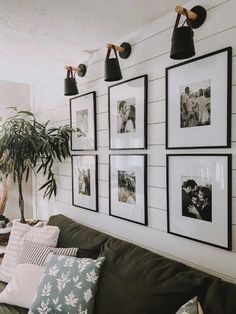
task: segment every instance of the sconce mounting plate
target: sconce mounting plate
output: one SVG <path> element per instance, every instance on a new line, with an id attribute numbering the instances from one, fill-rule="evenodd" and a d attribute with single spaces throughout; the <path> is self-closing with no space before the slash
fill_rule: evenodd
<path id="1" fill-rule="evenodd" d="M 131 52 L 131 45 L 129 43 L 125 42 L 124 42 L 119 46 L 125 49 L 123 52 L 119 52 L 119 56 L 124 59 L 126 59 L 130 56 Z"/>
<path id="2" fill-rule="evenodd" d="M 206 9 L 201 6 L 198 6 L 200 5 L 194 7 L 190 10 L 192 11 L 198 15 L 197 19 L 195 20 L 191 20 L 191 24 L 194 29 L 199 28 L 205 21 L 207 14 L 207 13 Z"/>
<path id="3" fill-rule="evenodd" d="M 83 77 L 85 76 L 86 72 L 87 69 L 85 64 L 79 64 L 78 69 L 79 67 L 80 71 L 77 71 L 78 76 Z"/>

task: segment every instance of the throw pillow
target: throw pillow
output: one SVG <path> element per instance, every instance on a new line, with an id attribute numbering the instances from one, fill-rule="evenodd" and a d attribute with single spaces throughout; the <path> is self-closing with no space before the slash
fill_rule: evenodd
<path id="1" fill-rule="evenodd" d="M 31 241 L 55 247 L 57 244 L 59 233 L 60 231 L 58 227 L 54 226 L 36 227 L 32 227 L 26 224 L 23 224 L 17 221 L 14 221 L 13 224 L 9 239 L 2 262 L 0 269 L 0 280 L 4 282 L 9 282 L 11 278 L 12 273 L 17 264 L 19 263 L 21 258 L 25 240 L 31 240 Z"/>
<path id="2" fill-rule="evenodd" d="M 51 247 L 41 244 L 36 243 L 29 241 L 25 241 L 21 259 L 21 263 L 35 264 L 36 265 L 43 266 L 47 257 L 50 252 L 52 252 L 58 255 L 75 256 L 76 256 L 79 249 L 77 248 L 59 248 Z"/>
<path id="3" fill-rule="evenodd" d="M 182 306 L 181 307 L 177 312 L 176 314 L 203 314 L 203 311 L 199 302 L 198 301 L 198 297 L 194 297 L 194 298 L 190 300 Z"/>
<path id="4" fill-rule="evenodd" d="M 31 305 L 37 291 L 38 286 L 42 275 L 43 275 L 44 267 L 39 266 L 35 265 L 25 264 L 18 264 L 15 269 L 12 276 L 11 280 L 5 288 L 0 295 L 0 303 L 4 303 L 8 304 L 22 307 L 26 308 L 30 308 Z"/>
<path id="5" fill-rule="evenodd" d="M 30 309 L 29 313 L 68 313 L 72 314 L 77 313 L 81 313 L 92 314 L 94 305 L 94 296 L 96 291 L 100 270 L 105 258 L 101 257 L 96 260 L 62 256 L 52 255 L 45 264 L 44 275 L 39 285 L 36 297 Z"/>

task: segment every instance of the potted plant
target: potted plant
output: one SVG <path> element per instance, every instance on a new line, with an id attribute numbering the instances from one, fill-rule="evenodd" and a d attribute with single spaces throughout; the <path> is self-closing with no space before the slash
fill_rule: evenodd
<path id="1" fill-rule="evenodd" d="M 49 127 L 49 121 L 42 123 L 38 122 L 34 114 L 28 111 L 16 111 L 16 114 L 5 121 L 0 128 L 0 171 L 4 174 L 10 174 L 14 182 L 16 182 L 18 186 L 19 196 L 19 207 L 21 215 L 21 222 L 25 224 L 24 209 L 24 202 L 22 186 L 24 179 L 27 183 L 31 170 L 35 169 L 37 173 L 41 171 L 46 178 L 46 182 L 39 189 L 45 189 L 44 197 L 50 198 L 52 194 L 56 195 L 57 187 L 53 169 L 54 161 L 62 162 L 62 160 L 70 156 L 69 140 L 72 129 L 68 126 L 56 127 Z"/>

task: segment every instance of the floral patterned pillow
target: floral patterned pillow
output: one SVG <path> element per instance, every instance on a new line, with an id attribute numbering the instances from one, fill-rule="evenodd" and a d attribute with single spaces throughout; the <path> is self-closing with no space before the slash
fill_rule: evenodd
<path id="1" fill-rule="evenodd" d="M 201 307 L 200 303 L 198 301 L 198 297 L 195 297 L 189 301 L 182 306 L 181 307 L 176 313 L 177 314 L 204 314 Z"/>
<path id="2" fill-rule="evenodd" d="M 105 258 L 101 257 L 96 260 L 84 258 L 80 258 L 56 255 L 51 254 L 45 266 L 45 270 L 38 288 L 37 294 L 31 307 L 28 313 L 35 313 L 44 314 L 49 313 L 92 314 L 94 305 L 94 297 L 101 268 Z"/>

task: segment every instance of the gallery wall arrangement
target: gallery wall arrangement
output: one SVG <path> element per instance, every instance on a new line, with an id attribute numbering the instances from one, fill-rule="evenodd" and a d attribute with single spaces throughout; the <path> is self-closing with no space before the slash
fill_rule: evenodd
<path id="1" fill-rule="evenodd" d="M 231 115 L 232 48 L 228 47 L 176 65 L 166 68 L 166 149 L 185 149 L 216 148 L 231 147 Z M 172 234 L 230 250 L 232 246 L 232 236 L 230 228 L 232 219 L 231 206 L 231 155 L 195 154 L 167 154 L 167 212 L 168 226 L 167 231 Z M 109 150 L 120 150 L 147 149 L 147 129 L 148 75 L 142 75 L 108 87 Z M 118 218 L 144 225 L 148 225 L 147 204 L 147 154 L 134 155 L 122 154 L 109 154 L 109 215 Z M 96 150 L 96 91 L 70 99 L 70 115 L 71 125 L 75 130 L 71 138 L 71 150 Z M 92 210 L 98 212 L 97 191 L 97 156 L 75 155 L 72 157 L 73 205 Z"/>
<path id="2" fill-rule="evenodd" d="M 127 33 L 124 38 L 115 40 L 118 45 L 124 40 L 131 43 L 132 51 L 128 59 L 121 59 L 117 51 L 123 80 L 105 83 L 105 62 L 106 52 L 105 43 L 101 43 L 101 48 L 92 54 L 86 62 L 87 70 L 85 77 L 80 78 L 76 77 L 80 95 L 95 91 L 96 97 L 97 150 L 73 150 L 72 155 L 97 155 L 98 175 L 98 212 L 77 207 L 72 205 L 72 194 L 71 165 L 69 160 L 57 168 L 57 175 L 60 183 L 58 196 L 55 201 L 46 203 L 38 192 L 36 202 L 38 215 L 45 218 L 45 207 L 50 215 L 56 210 L 102 231 L 138 244 L 173 258 L 228 279 L 232 278 L 236 281 L 236 271 L 234 265 L 236 253 L 236 99 L 235 13 L 236 5 L 235 1 L 211 0 L 202 2 L 207 12 L 207 17 L 203 25 L 198 29 L 193 29 L 195 54 L 192 58 L 179 60 L 170 58 L 172 45 L 173 27 L 177 13 L 171 12 L 131 34 Z M 109 136 L 108 87 L 139 77 L 148 74 L 147 125 L 147 148 L 129 149 L 111 149 Z M 146 188 L 148 225 L 135 223 L 133 214 L 127 220 L 116 217 L 109 215 L 110 206 L 109 175 L 109 155 L 147 155 L 147 181 Z M 182 191 L 188 180 L 173 180 L 173 169 L 169 167 L 169 176 L 173 186 L 167 185 L 167 161 L 165 157 L 169 155 L 186 155 L 179 157 L 170 157 L 171 161 L 179 158 L 188 164 L 194 160 L 191 172 L 183 170 L 182 177 L 196 177 L 197 188 L 194 192 L 193 202 L 202 197 L 202 193 L 196 193 L 200 187 L 206 188 L 211 187 L 212 207 L 212 222 L 208 220 L 181 215 L 175 221 L 175 214 L 181 213 L 181 199 L 174 209 L 170 202 L 174 200 L 172 189 L 177 196 L 182 195 Z M 68 99 L 62 95 L 61 68 L 58 79 L 43 86 L 36 85 L 35 112 L 45 121 L 53 118 L 56 124 L 69 123 L 69 110 Z M 205 161 L 208 157 L 204 155 L 223 155 L 218 164 L 224 166 L 220 174 L 227 173 L 227 166 L 230 173 L 228 178 L 232 187 L 232 194 L 227 188 L 220 190 L 216 178 L 207 177 L 211 182 L 204 181 L 205 172 L 199 183 L 197 168 L 206 169 Z M 200 233 L 189 229 L 190 225 L 194 227 L 198 226 L 202 231 L 207 224 L 212 231 L 217 225 L 214 219 L 219 219 L 221 212 L 225 215 L 224 226 L 218 230 L 223 232 L 214 241 L 209 237 L 201 238 Z M 189 87 L 189 98 L 194 104 L 192 110 L 195 114 L 190 118 L 183 109 L 182 124 L 181 128 L 181 107 L 186 109 L 184 102 L 185 87 Z M 226 206 L 226 198 L 222 197 L 222 210 L 215 206 L 217 192 L 231 193 L 232 213 L 228 213 L 230 202 Z M 176 86 L 170 85 L 176 77 L 178 73 L 186 77 L 186 81 Z M 205 103 L 204 96 L 208 94 L 208 108 L 202 116 L 198 101 Z M 200 4 L 194 0 L 186 4 L 188 9 Z M 190 154 L 199 154 L 198 160 L 204 164 L 195 166 L 195 157 Z M 177 93 L 175 103 L 171 101 L 172 91 Z M 118 185 L 118 171 L 124 171 L 121 166 L 117 171 L 115 182 Z M 225 160 L 230 159 L 227 154 L 232 154 L 232 166 Z M 232 64 L 232 85 L 227 76 L 231 71 Z M 124 203 L 129 210 L 135 206 L 130 203 Z M 166 141 L 166 129 L 168 125 L 168 148 Z M 209 75 L 202 75 L 201 68 L 205 72 L 205 66 Z M 194 133 L 200 134 L 196 140 L 191 137 Z M 168 85 L 166 81 L 165 69 L 168 69 Z M 232 87 L 232 106 L 230 111 L 230 97 Z M 178 28 L 182 28 L 182 22 L 186 18 L 182 17 Z M 219 83 L 223 76 L 227 77 L 223 84 Z M 216 120 L 221 116 L 220 124 L 216 127 Z M 167 84 L 169 96 L 167 105 L 166 100 Z M 210 129 L 215 131 L 214 136 L 210 136 Z M 232 221 L 227 226 L 227 215 Z M 230 53 L 229 46 L 232 46 L 232 62 Z M 81 60 L 73 60 L 76 66 Z M 216 77 L 210 75 L 215 69 Z M 173 135 L 174 126 L 178 136 Z M 133 175 L 128 173 L 127 177 L 132 179 Z M 168 119 L 165 115 L 168 106 Z M 232 242 L 232 249 L 230 252 L 230 242 Z M 36 182 L 40 185 L 40 177 Z M 111 52 L 110 59 L 115 55 Z M 231 136 L 231 146 L 228 142 Z M 214 69 L 210 66 L 214 62 Z M 114 87 L 110 87 L 111 94 Z M 200 201 L 197 208 L 201 208 Z M 170 200 L 167 205 L 167 196 Z M 168 227 L 168 214 L 170 219 Z"/>

